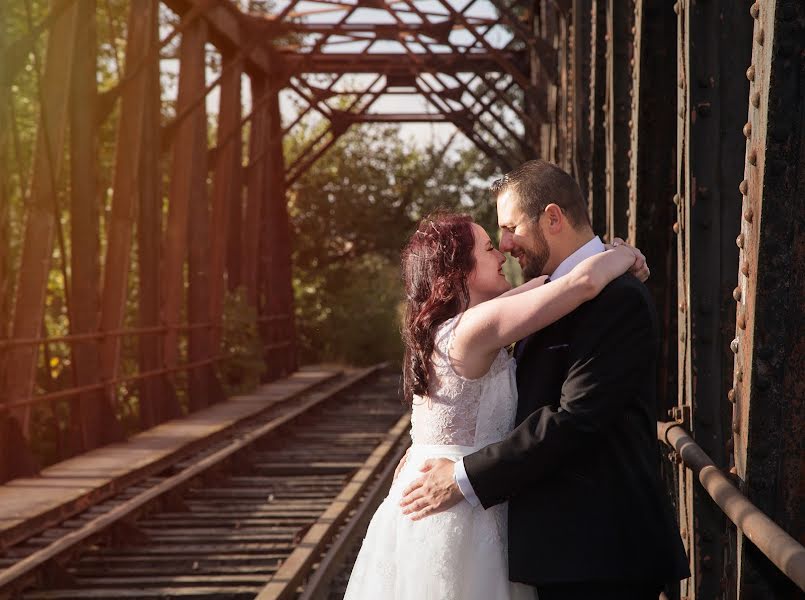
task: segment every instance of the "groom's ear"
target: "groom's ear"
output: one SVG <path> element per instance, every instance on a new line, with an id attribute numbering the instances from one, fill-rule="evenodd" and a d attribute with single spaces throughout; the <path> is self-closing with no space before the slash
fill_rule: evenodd
<path id="1" fill-rule="evenodd" d="M 546 218 L 545 222 L 549 232 L 553 234 L 556 234 L 561 232 L 564 226 L 566 219 L 560 207 L 556 203 L 552 203 L 545 206 L 544 213 Z"/>

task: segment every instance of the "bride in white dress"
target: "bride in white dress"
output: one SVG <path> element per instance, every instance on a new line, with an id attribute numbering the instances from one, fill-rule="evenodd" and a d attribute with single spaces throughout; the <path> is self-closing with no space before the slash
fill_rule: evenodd
<path id="1" fill-rule="evenodd" d="M 404 515 L 399 503 L 404 489 L 419 476 L 424 461 L 442 456 L 454 460 L 501 439 L 513 429 L 516 411 L 515 363 L 503 347 L 557 320 L 599 293 L 606 284 L 635 265 L 639 252 L 625 245 L 587 259 L 557 283 L 543 288 L 544 276 L 511 290 L 501 271 L 505 259 L 482 228 L 463 215 L 439 215 L 423 221 L 403 252 L 403 268 L 408 304 L 403 332 L 406 343 L 403 392 L 412 405 L 412 447 L 388 494 L 373 517 L 351 575 L 344 600 L 535 600 L 535 589 L 508 581 L 507 554 L 507 508 L 504 503 L 485 510 L 465 502 L 417 522 Z"/>

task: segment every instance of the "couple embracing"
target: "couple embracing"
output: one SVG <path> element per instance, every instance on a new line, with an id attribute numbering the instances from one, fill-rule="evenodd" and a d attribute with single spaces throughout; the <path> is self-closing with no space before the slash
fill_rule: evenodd
<path id="1" fill-rule="evenodd" d="M 388 495 L 372 519 L 347 587 L 345 600 L 657 600 L 663 585 L 689 576 L 687 562 L 669 500 L 660 480 L 656 433 L 655 380 L 659 327 L 652 301 L 643 283 L 650 273 L 641 252 L 618 241 L 608 247 L 593 233 L 581 191 L 572 177 L 551 163 L 531 160 L 493 185 L 502 237 L 499 251 L 480 225 L 463 215 L 441 215 L 423 220 L 405 248 L 402 259 L 407 301 L 403 331 L 406 350 L 403 368 L 404 396 L 412 405 L 412 445 Z M 505 256 L 507 251 L 519 260 L 527 283 L 511 290 L 501 271 Z M 516 342 L 512 359 L 504 349 Z"/>

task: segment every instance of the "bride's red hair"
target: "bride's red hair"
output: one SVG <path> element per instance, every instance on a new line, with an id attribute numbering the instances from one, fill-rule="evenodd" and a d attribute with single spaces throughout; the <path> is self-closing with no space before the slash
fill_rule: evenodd
<path id="1" fill-rule="evenodd" d="M 403 368 L 403 396 L 405 402 L 411 403 L 414 395 L 423 395 L 428 392 L 429 376 L 429 364 L 434 345 L 435 332 L 439 325 L 462 310 L 469 302 L 468 278 L 475 266 L 474 251 L 474 236 L 471 225 L 473 221 L 470 216 L 462 214 L 434 214 L 422 220 L 402 252 L 402 270 L 407 300 L 402 332 L 405 349 Z"/>

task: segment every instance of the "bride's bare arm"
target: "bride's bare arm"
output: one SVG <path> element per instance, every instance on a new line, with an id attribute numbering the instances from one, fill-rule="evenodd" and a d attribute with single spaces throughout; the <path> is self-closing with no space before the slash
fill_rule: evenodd
<path id="1" fill-rule="evenodd" d="M 619 246 L 583 261 L 567 275 L 548 285 L 535 284 L 532 288 L 517 294 L 500 296 L 466 310 L 456 324 L 455 334 L 450 351 L 451 361 L 459 375 L 472 378 L 479 377 L 487 371 L 499 349 L 525 337 L 560 319 L 585 302 L 597 296 L 606 285 L 625 272 L 635 263 L 636 255 L 633 249 L 627 246 Z"/>
<path id="2" fill-rule="evenodd" d="M 543 285 L 548 276 L 541 276 L 530 280 L 496 297 L 496 299 L 517 295 Z"/>

